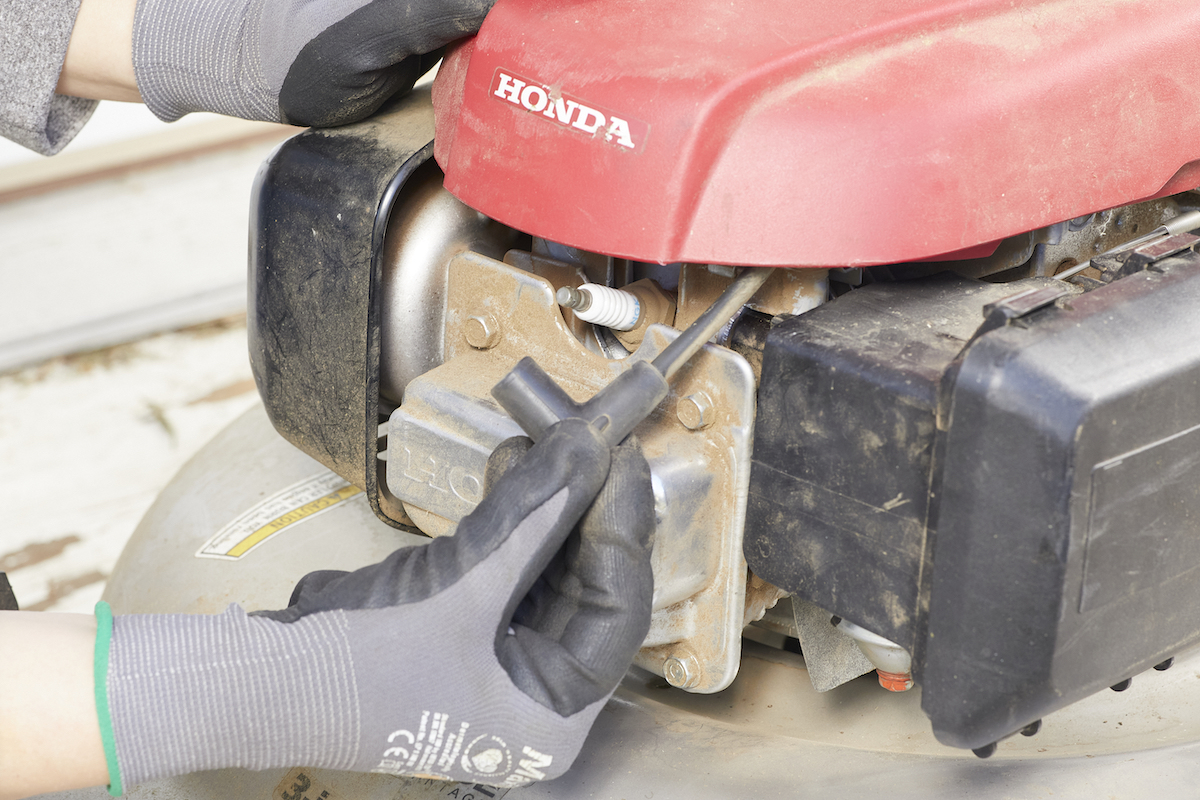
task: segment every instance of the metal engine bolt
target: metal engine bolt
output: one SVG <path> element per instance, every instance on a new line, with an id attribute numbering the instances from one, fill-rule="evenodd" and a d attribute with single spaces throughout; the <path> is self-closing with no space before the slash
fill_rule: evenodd
<path id="1" fill-rule="evenodd" d="M 1040 731 L 1042 724 L 1042 720 L 1038 719 L 1021 729 L 1020 734 L 1027 737 L 1031 737 L 1035 735 Z"/>
<path id="2" fill-rule="evenodd" d="M 1172 666 L 1174 661 L 1174 657 L 1171 657 L 1161 662 L 1153 667 L 1157 671 L 1164 671 L 1168 670 Z"/>
<path id="3" fill-rule="evenodd" d="M 701 677 L 699 664 L 693 654 L 681 651 L 679 654 L 668 657 L 663 664 L 663 674 L 669 684 L 677 688 L 689 689 L 698 685 Z"/>
<path id="4" fill-rule="evenodd" d="M 1122 692 L 1127 690 L 1132 684 L 1132 678 L 1127 678 L 1109 687 L 1115 692 Z"/>
<path id="5" fill-rule="evenodd" d="M 680 422 L 687 428 L 691 430 L 701 430 L 712 424 L 715 414 L 712 400 L 706 393 L 701 391 L 682 398 L 677 405 L 677 416 Z"/>
<path id="6" fill-rule="evenodd" d="M 464 333 L 466 340 L 471 347 L 481 350 L 491 349 L 499 343 L 501 336 L 499 324 L 488 312 L 469 317 L 464 324 Z"/>

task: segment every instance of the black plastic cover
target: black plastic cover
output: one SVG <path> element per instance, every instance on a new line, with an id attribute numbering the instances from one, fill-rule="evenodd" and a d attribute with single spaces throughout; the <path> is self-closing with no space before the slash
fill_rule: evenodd
<path id="1" fill-rule="evenodd" d="M 923 706 L 940 741 L 972 749 L 1008 735 L 1049 712 L 1153 666 L 1200 637 L 1200 312 L 1200 256 L 1189 252 L 982 336 L 965 354 L 954 388 L 941 482 L 926 646 L 916 676 L 923 688 Z"/>
<path id="2" fill-rule="evenodd" d="M 307 131 L 281 145 L 258 172 L 252 203 L 249 279 L 249 318 L 250 360 L 258 388 L 272 423 L 286 439 L 363 490 L 378 516 L 396 525 L 400 513 L 379 478 L 378 443 L 381 251 L 389 213 L 407 178 L 432 156 L 433 114 L 429 91 L 416 90 L 366 122 L 333 129 Z"/>
<path id="3" fill-rule="evenodd" d="M 943 374 L 981 324 L 983 307 L 1018 289 L 972 280 L 947 273 L 927 279 L 867 286 L 777 326 L 769 334 L 763 358 L 744 548 L 750 566 L 759 576 L 823 608 L 911 649 L 918 638 L 920 568 L 926 555 L 926 531 L 938 401 Z"/>
<path id="4" fill-rule="evenodd" d="M 9 581 L 5 573 L 0 572 L 0 610 L 19 610 L 18 603 Z"/>
<path id="5" fill-rule="evenodd" d="M 1007 304 L 995 302 L 1035 283 L 988 285 L 953 277 L 865 287 L 773 329 L 764 353 L 745 542 L 747 561 L 759 576 L 910 649 L 924 707 L 941 742 L 974 750 L 1012 734 L 1049 713 L 1151 667 L 1200 638 L 1200 255 L 1187 250 L 1078 297 L 1039 288 Z"/>

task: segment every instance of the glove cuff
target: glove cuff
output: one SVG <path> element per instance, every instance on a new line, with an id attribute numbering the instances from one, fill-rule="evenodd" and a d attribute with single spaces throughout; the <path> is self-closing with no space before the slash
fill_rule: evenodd
<path id="1" fill-rule="evenodd" d="M 111 609 L 108 603 L 100 600 L 95 607 L 97 627 L 94 657 L 94 688 L 97 714 L 109 778 L 108 792 L 116 798 L 123 794 L 121 775 L 117 758 L 116 747 L 108 701 L 107 682 L 110 646 L 112 637 L 113 619 Z"/>
<path id="2" fill-rule="evenodd" d="M 355 763 L 360 735 L 358 692 L 341 611 L 314 615 L 288 625 L 248 615 L 234 604 L 221 615 L 124 615 L 113 620 L 112 638 L 104 684 L 110 714 L 116 766 L 110 761 L 110 775 L 127 787 L 158 777 L 226 767 L 262 769 L 300 764 L 346 770 Z"/>
<path id="3" fill-rule="evenodd" d="M 133 36 L 133 64 L 138 87 L 146 104 L 155 115 L 168 123 L 194 111 L 208 111 L 246 119 L 279 122 L 278 87 L 272 89 L 264 77 L 258 47 L 258 20 L 261 15 L 261 0 L 139 0 L 136 7 Z"/>

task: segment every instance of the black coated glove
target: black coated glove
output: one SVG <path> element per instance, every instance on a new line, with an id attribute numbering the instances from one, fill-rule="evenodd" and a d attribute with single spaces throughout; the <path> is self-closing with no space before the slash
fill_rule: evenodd
<path id="1" fill-rule="evenodd" d="M 460 522 L 456 535 L 398 551 L 380 563 L 351 573 L 316 573 L 303 580 L 288 609 L 247 615 L 235 606 L 221 616 L 120 616 L 113 626 L 106 685 L 115 748 L 109 771 L 116 783 L 134 784 L 155 776 L 227 766 L 258 768 L 297 765 L 428 775 L 513 787 L 559 775 L 570 766 L 600 709 L 624 673 L 648 631 L 653 587 L 650 565 L 653 507 L 648 465 L 635 443 L 610 450 L 588 425 L 576 419 L 558 424 L 526 454 L 527 442 L 509 440 L 488 466 L 515 461 L 476 510 Z"/>
<path id="2" fill-rule="evenodd" d="M 144 101 L 157 116 L 170 122 L 192 111 L 210 111 L 243 118 L 317 126 L 339 125 L 365 118 L 396 92 L 408 90 L 436 61 L 444 45 L 477 31 L 494 0 L 138 0 L 133 37 L 134 72 Z"/>

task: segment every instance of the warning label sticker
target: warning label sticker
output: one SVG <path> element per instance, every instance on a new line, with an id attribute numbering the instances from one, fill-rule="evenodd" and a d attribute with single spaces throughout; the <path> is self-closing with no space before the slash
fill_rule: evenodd
<path id="1" fill-rule="evenodd" d="M 196 557 L 235 560 L 241 558 L 273 536 L 294 525 L 317 516 L 360 494 L 361 490 L 332 472 L 326 472 L 299 482 L 263 500 L 223 527 L 196 552 Z"/>

